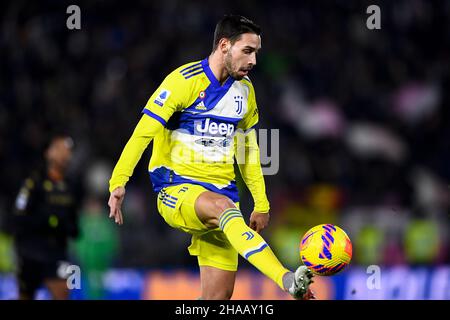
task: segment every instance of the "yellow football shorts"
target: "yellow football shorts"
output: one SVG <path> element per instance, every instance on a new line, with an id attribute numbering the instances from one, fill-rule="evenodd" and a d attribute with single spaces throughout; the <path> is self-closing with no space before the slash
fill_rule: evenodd
<path id="1" fill-rule="evenodd" d="M 190 254 L 197 257 L 200 266 L 210 266 L 229 271 L 236 271 L 238 264 L 238 253 L 231 245 L 227 238 L 220 228 L 212 229 L 208 229 L 198 218 L 195 211 L 195 202 L 202 192 L 209 191 L 200 185 L 188 184 L 182 184 L 164 188 L 158 193 L 157 207 L 160 214 L 169 225 L 192 235 L 191 244 L 188 249 Z M 235 206 L 239 207 L 238 202 Z"/>

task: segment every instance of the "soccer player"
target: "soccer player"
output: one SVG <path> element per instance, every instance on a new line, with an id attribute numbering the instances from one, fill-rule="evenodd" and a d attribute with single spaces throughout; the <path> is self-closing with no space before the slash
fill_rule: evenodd
<path id="1" fill-rule="evenodd" d="M 253 85 L 247 75 L 256 64 L 256 55 L 261 47 L 260 28 L 247 18 L 236 15 L 227 15 L 216 26 L 212 53 L 204 60 L 187 63 L 170 73 L 150 98 L 142 111 L 142 116 L 124 149 L 113 171 L 110 181 L 110 215 L 119 225 L 123 223 L 121 207 L 125 194 L 125 186 L 147 145 L 153 140 L 153 151 L 149 166 L 149 172 L 154 189 L 158 194 L 157 206 L 160 214 L 169 225 L 192 234 L 192 242 L 188 249 L 191 255 L 197 256 L 201 280 L 201 299 L 230 299 L 233 291 L 238 261 L 238 253 L 295 298 L 300 299 L 314 298 L 308 287 L 312 280 L 312 273 L 304 266 L 300 266 L 294 273 L 283 266 L 259 233 L 269 223 L 269 203 L 266 197 L 265 185 L 259 158 L 259 149 L 254 128 L 258 121 L 258 112 Z M 243 178 L 252 195 L 255 205 L 247 227 L 240 210 L 233 163 L 238 154 L 242 155 L 238 165 Z"/>
<path id="2" fill-rule="evenodd" d="M 65 174 L 72 156 L 73 142 L 71 138 L 65 135 L 56 135 L 51 138 L 45 151 L 45 165 L 40 169 L 33 171 L 25 180 L 16 199 L 12 224 L 18 261 L 18 272 L 17 277 L 19 285 L 19 299 L 26 300 L 33 299 L 36 291 L 41 285 L 45 285 L 51 293 L 53 299 L 60 300 L 67 299 L 70 294 L 66 283 L 68 262 L 67 261 L 67 253 L 68 239 L 78 236 L 78 217 L 77 213 L 81 195 L 79 193 L 80 189 Z"/>

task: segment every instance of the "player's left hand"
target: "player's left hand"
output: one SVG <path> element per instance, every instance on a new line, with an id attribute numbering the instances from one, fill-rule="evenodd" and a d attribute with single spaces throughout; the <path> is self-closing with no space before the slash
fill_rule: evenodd
<path id="1" fill-rule="evenodd" d="M 250 218 L 249 227 L 254 230 L 258 233 L 261 231 L 268 225 L 270 217 L 269 213 L 260 213 L 255 211 L 251 214 Z"/>

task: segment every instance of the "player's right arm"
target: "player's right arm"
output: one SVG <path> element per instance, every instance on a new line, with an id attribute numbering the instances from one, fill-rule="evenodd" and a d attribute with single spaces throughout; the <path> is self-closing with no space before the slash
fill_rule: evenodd
<path id="1" fill-rule="evenodd" d="M 176 70 L 167 76 L 157 90 L 151 96 L 142 112 L 143 114 L 134 131 L 124 148 L 118 161 L 113 171 L 109 184 L 110 197 L 108 204 L 110 207 L 110 218 L 114 218 L 116 223 L 123 224 L 123 218 L 121 210 L 121 206 L 125 195 L 125 186 L 129 179 L 132 175 L 135 167 L 151 140 L 162 130 L 173 113 L 181 109 L 189 91 L 186 85 L 184 77 Z"/>

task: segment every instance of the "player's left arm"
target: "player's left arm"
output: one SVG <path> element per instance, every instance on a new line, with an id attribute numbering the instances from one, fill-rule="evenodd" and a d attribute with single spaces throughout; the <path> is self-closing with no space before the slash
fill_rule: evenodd
<path id="1" fill-rule="evenodd" d="M 236 143 L 237 148 L 236 153 L 238 161 L 238 166 L 242 177 L 252 195 L 254 202 L 254 209 L 250 217 L 250 222 L 249 227 L 258 232 L 259 232 L 267 226 L 270 218 L 269 212 L 270 208 L 269 202 L 266 195 L 265 183 L 260 161 L 260 152 L 256 136 L 256 131 L 253 129 L 246 133 L 237 133 L 238 137 L 237 140 L 241 142 Z"/>
<path id="2" fill-rule="evenodd" d="M 258 123 L 259 117 L 254 91 L 250 83 L 250 91 L 248 101 L 248 109 L 247 113 L 238 125 L 239 129 L 236 134 L 235 147 L 235 152 L 236 158 L 241 175 L 249 190 L 252 195 L 254 202 L 254 209 L 250 217 L 250 221 L 249 226 L 254 230 L 259 232 L 267 226 L 270 218 L 269 212 L 270 206 L 266 193 L 265 183 L 260 161 L 260 152 L 254 127 Z"/>

